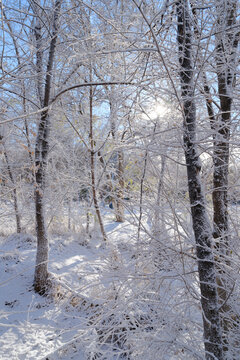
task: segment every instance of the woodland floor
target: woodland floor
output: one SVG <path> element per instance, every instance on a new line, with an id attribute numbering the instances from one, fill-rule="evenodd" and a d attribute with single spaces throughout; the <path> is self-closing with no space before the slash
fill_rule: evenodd
<path id="1" fill-rule="evenodd" d="M 138 264 L 136 257 L 136 226 L 131 225 L 131 221 L 120 224 L 113 221 L 113 216 L 106 215 L 104 220 L 109 240 L 109 246 L 101 247 L 99 230 L 94 232 L 88 244 L 84 244 L 84 236 L 72 233 L 61 235 L 50 235 L 49 271 L 54 274 L 54 287 L 48 297 L 42 297 L 35 293 L 32 286 L 36 251 L 36 240 L 33 236 L 24 234 L 14 234 L 0 239 L 0 360 L 13 360 L 45 360 L 128 359 L 174 360 L 185 359 L 200 359 L 204 357 L 195 357 L 194 352 L 202 354 L 201 325 L 201 317 L 200 312 L 185 286 L 189 275 L 189 285 L 197 297 L 197 286 L 195 282 L 195 265 L 190 262 L 185 264 L 185 271 L 190 270 L 183 282 L 180 275 L 182 271 L 177 264 L 177 259 L 165 261 L 168 270 L 159 269 L 161 276 L 154 278 L 152 259 L 148 252 Z M 139 251 L 144 254 L 144 246 Z M 134 353 L 134 348 L 139 351 Z"/>

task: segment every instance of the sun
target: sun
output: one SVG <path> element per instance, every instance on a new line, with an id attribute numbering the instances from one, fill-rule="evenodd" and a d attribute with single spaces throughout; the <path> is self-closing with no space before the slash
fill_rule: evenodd
<path id="1" fill-rule="evenodd" d="M 167 104 L 162 101 L 157 101 L 148 106 L 146 112 L 143 116 L 146 120 L 147 118 L 153 120 L 154 120 L 163 116 L 165 116 L 168 110 L 167 106 L 165 105 Z"/>
<path id="2" fill-rule="evenodd" d="M 153 114 L 157 117 L 162 116 L 166 114 L 167 110 L 166 104 L 162 103 L 164 102 L 159 102 L 157 103 L 156 103 L 153 110 Z"/>

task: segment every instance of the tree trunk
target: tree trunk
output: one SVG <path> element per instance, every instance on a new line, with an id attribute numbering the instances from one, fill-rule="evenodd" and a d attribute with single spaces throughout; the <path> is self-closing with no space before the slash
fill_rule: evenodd
<path id="1" fill-rule="evenodd" d="M 216 46 L 216 65 L 218 84 L 218 93 L 221 111 L 219 115 L 215 117 L 212 127 L 214 130 L 214 143 L 213 162 L 214 166 L 213 181 L 213 195 L 212 193 L 214 215 L 213 216 L 215 245 L 216 251 L 216 261 L 218 273 L 217 281 L 218 285 L 218 291 L 221 308 L 224 346 L 224 352 L 228 351 L 229 334 L 230 324 L 230 315 L 231 307 L 228 301 L 227 302 L 233 284 L 229 280 L 228 271 L 226 266 L 230 265 L 229 223 L 228 208 L 228 182 L 229 160 L 229 149 L 231 121 L 231 115 L 233 96 L 234 81 L 236 74 L 236 52 L 239 40 L 239 29 L 235 30 L 226 30 L 236 24 L 236 15 L 237 1 L 228 1 L 216 0 L 217 23 Z"/>
<path id="2" fill-rule="evenodd" d="M 112 202 L 114 206 L 113 207 L 115 212 L 116 222 L 124 222 L 124 209 L 123 205 L 124 183 L 124 176 L 123 155 L 123 151 L 118 149 L 117 154 L 117 161 L 118 161 L 116 173 L 116 180 L 117 184 L 115 194 L 113 194 Z M 117 110 L 114 101 L 110 101 L 110 111 L 111 131 L 112 137 L 114 145 L 115 145 L 116 141 L 116 122 L 115 118 L 117 115 Z M 112 85 L 111 91 L 114 98 L 114 87 Z M 122 137 L 122 141 L 123 141 L 124 133 L 123 133 Z M 112 187 L 112 192 L 113 190 L 113 185 Z"/>
<path id="3" fill-rule="evenodd" d="M 120 150 L 118 152 L 118 166 L 117 175 L 118 185 L 117 189 L 116 208 L 116 221 L 119 222 L 124 222 L 124 208 L 123 204 L 124 188 L 124 163 L 123 152 L 124 151 Z"/>
<path id="4" fill-rule="evenodd" d="M 160 224 L 160 206 L 162 193 L 163 183 L 164 173 L 165 171 L 166 157 L 165 155 L 161 155 L 161 168 L 160 177 L 158 181 L 157 194 L 157 196 L 155 208 L 153 220 L 153 224 L 154 232 L 153 230 L 154 237 L 157 241 L 160 235 L 161 229 L 164 225 L 163 213 L 162 215 L 161 213 L 162 218 Z"/>
<path id="5" fill-rule="evenodd" d="M 221 311 L 224 347 L 224 352 L 228 352 L 228 337 L 230 322 L 230 313 L 232 310 L 228 300 L 233 285 L 229 275 L 226 265 L 230 265 L 229 223 L 228 214 L 228 179 L 229 157 L 229 149 L 231 118 L 231 108 L 232 106 L 234 81 L 236 74 L 236 51 L 239 40 L 239 30 L 231 27 L 236 24 L 236 1 L 228 1 L 216 0 L 217 25 L 216 38 L 216 68 L 218 84 L 218 95 L 220 102 L 220 112 L 217 116 L 214 111 L 212 98 L 206 72 L 202 71 L 203 86 L 207 109 L 211 127 L 213 134 L 213 163 L 214 167 L 213 176 L 213 191 L 212 195 L 213 207 L 213 235 L 215 239 L 215 259 L 216 263 L 219 303 Z M 197 38 L 200 38 L 197 21 L 196 10 L 193 6 L 192 9 L 196 25 L 194 29 Z M 201 67 L 203 63 L 203 59 L 201 59 Z"/>
<path id="6" fill-rule="evenodd" d="M 107 236 L 105 231 L 103 222 L 100 210 L 97 194 L 96 184 L 95 171 L 95 152 L 94 148 L 93 127 L 93 90 L 91 85 L 89 95 L 90 122 L 89 127 L 90 151 L 90 155 L 91 173 L 91 182 L 93 201 L 100 228 L 101 233 L 103 238 L 103 240 L 106 244 L 107 240 Z M 92 80 L 90 75 L 90 82 Z"/>
<path id="7" fill-rule="evenodd" d="M 228 212 L 228 201 L 227 197 L 228 191 L 229 146 L 231 119 L 231 110 L 232 106 L 234 81 L 236 74 L 236 52 L 239 40 L 239 30 L 225 30 L 236 24 L 236 15 L 237 1 L 228 1 L 216 0 L 217 24 L 216 45 L 216 61 L 218 84 L 218 94 L 220 102 L 221 113 L 215 119 L 213 126 L 215 131 L 214 136 L 214 153 L 213 158 L 214 166 L 213 185 L 214 229 L 214 236 L 220 253 L 224 256 L 229 252 L 229 235 Z"/>
<path id="8" fill-rule="evenodd" d="M 177 39 L 179 48 L 179 56 L 180 74 L 182 95 L 182 105 L 184 120 L 184 134 L 183 138 L 188 180 L 188 185 L 193 227 L 195 238 L 198 263 L 198 269 L 200 284 L 201 299 L 204 334 L 205 355 L 207 360 L 214 359 L 223 360 L 222 338 L 220 320 L 220 316 L 218 308 L 218 298 L 216 284 L 216 274 L 212 249 L 212 238 L 210 224 L 207 215 L 200 177 L 200 160 L 197 153 L 196 138 L 196 112 L 194 98 L 193 70 L 191 36 L 192 31 L 190 26 L 187 0 L 182 0 L 177 2 L 177 15 L 178 25 L 177 29 L 178 33 Z"/>
<path id="9" fill-rule="evenodd" d="M 228 198 L 227 200 L 228 189 L 229 146 L 231 117 L 231 111 L 233 96 L 232 92 L 236 66 L 235 63 L 236 51 L 238 44 L 239 32 L 234 35 L 233 30 L 226 30 L 227 27 L 233 26 L 236 22 L 236 1 L 228 1 L 216 0 L 216 11 L 218 16 L 217 23 L 217 29 L 219 33 L 216 36 L 216 60 L 218 84 L 218 93 L 220 101 L 220 105 L 221 113 L 216 117 L 213 125 L 215 130 L 214 137 L 214 151 L 213 160 L 214 164 L 213 185 L 214 229 L 214 235 L 219 251 L 223 256 L 228 253 L 229 241 L 228 206 Z"/>
<path id="10" fill-rule="evenodd" d="M 58 29 L 58 20 L 61 4 L 61 0 L 56 0 L 54 9 L 53 32 L 50 45 L 46 74 L 45 83 L 43 103 L 43 107 L 48 109 L 42 111 L 38 128 L 38 132 L 35 147 L 35 172 L 36 170 L 35 178 L 36 182 L 35 187 L 35 199 L 36 221 L 37 245 L 37 250 L 35 271 L 34 280 L 34 290 L 40 294 L 44 294 L 48 287 L 48 280 L 49 276 L 48 269 L 48 241 L 47 232 L 45 224 L 44 198 L 46 173 L 48 152 L 49 152 L 49 130 L 50 122 L 48 105 L 49 107 L 51 87 L 52 72 L 56 46 Z M 41 82 L 39 78 L 39 73 L 44 69 L 38 68 L 38 90 L 40 98 L 40 102 L 42 103 L 41 94 Z"/>
<path id="11" fill-rule="evenodd" d="M 13 186 L 13 195 L 14 207 L 16 222 L 16 227 L 17 233 L 21 233 L 21 220 L 18 203 L 17 192 L 16 186 L 12 171 L 9 161 L 6 149 L 4 145 L 4 155 L 7 166 L 7 170 L 11 181 Z"/>
<path id="12" fill-rule="evenodd" d="M 68 231 L 71 231 L 71 216 L 72 218 L 71 212 L 72 204 L 71 200 L 71 196 L 70 195 L 67 201 L 68 209 Z"/>

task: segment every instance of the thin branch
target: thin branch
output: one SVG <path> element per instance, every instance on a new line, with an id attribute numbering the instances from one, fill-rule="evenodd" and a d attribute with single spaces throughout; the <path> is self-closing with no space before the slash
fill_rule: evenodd
<path id="1" fill-rule="evenodd" d="M 51 104 L 55 102 L 60 96 L 69 91 L 75 89 L 83 87 L 96 86 L 113 85 L 137 85 L 130 82 L 120 81 L 114 81 L 110 82 L 94 82 L 77 84 L 64 89 L 57 94 L 55 96 L 50 102 Z"/>

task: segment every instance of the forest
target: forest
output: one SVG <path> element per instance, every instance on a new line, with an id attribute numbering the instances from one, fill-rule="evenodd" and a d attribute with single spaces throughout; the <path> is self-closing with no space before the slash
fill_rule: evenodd
<path id="1" fill-rule="evenodd" d="M 239 0 L 0 0 L 0 45 L 0 359 L 9 360 L 240 360 L 240 215 L 240 77 L 239 56 L 240 22 Z"/>

